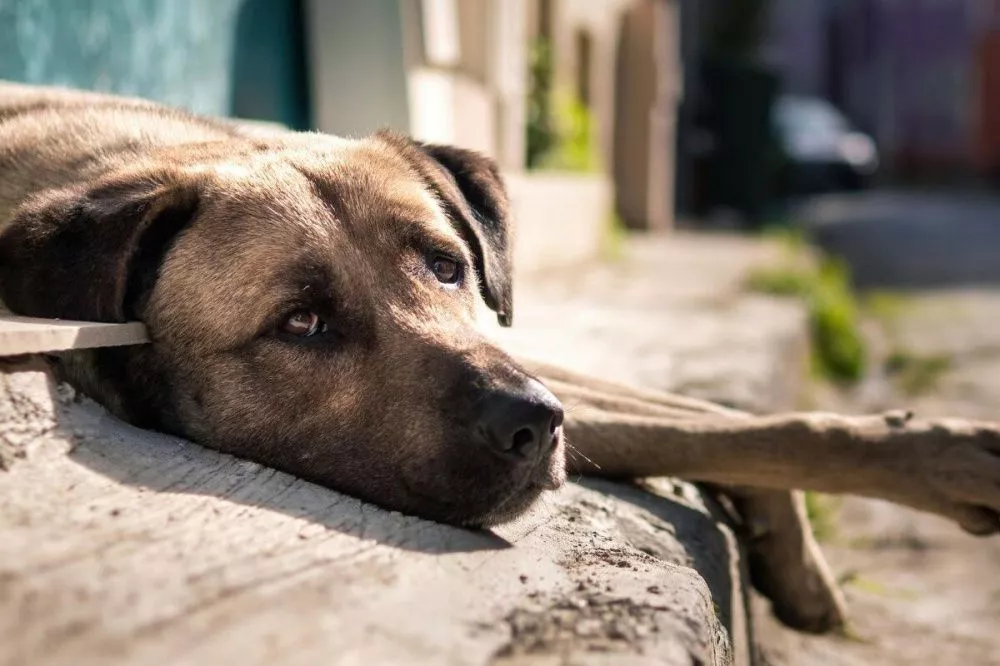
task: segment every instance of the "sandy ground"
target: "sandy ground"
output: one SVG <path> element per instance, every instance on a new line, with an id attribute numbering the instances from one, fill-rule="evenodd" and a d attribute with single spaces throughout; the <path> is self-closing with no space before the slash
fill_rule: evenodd
<path id="1" fill-rule="evenodd" d="M 817 637 L 798 634 L 778 625 L 768 614 L 764 600 L 756 599 L 755 614 L 765 664 L 776 666 L 830 666 L 928 664 L 975 666 L 1000 665 L 1000 537 L 981 539 L 969 536 L 944 520 L 879 501 L 845 497 L 836 509 L 835 530 L 822 545 L 836 574 L 843 582 L 853 621 L 848 637 Z M 920 396 L 909 396 L 880 377 L 851 396 L 826 396 L 818 400 L 821 407 L 860 411 L 903 405 L 924 416 L 947 415 L 996 420 L 1000 406 L 1000 291 L 967 290 L 910 296 L 873 332 L 876 357 L 903 350 L 919 358 L 948 357 L 948 368 L 938 374 Z"/>

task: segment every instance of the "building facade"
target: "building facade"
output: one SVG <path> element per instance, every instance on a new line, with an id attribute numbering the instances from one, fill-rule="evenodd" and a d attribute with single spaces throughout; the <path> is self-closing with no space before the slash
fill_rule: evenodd
<path id="1" fill-rule="evenodd" d="M 519 222 L 521 263 L 528 267 L 579 261 L 596 253 L 615 209 L 632 228 L 669 228 L 673 219 L 674 118 L 681 91 L 677 53 L 677 0 L 211 0 L 121 0 L 111 3 L 98 0 L 0 0 L 0 78 L 141 96 L 208 114 L 276 122 L 295 128 L 359 137 L 387 126 L 422 140 L 466 146 L 494 156 L 507 174 Z M 597 164 L 589 173 L 530 172 L 525 169 L 529 54 L 540 38 L 552 45 L 554 86 L 582 101 L 590 116 Z"/>

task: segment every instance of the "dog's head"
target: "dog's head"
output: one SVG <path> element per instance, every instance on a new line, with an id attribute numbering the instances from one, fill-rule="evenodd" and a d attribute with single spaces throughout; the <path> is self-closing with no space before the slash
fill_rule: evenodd
<path id="1" fill-rule="evenodd" d="M 382 134 L 356 142 L 312 135 L 173 150 L 146 164 L 129 165 L 100 183 L 42 194 L 22 206 L 0 235 L 0 298 L 15 312 L 33 316 L 106 321 L 144 320 L 153 342 L 149 345 L 74 352 L 61 359 L 64 375 L 129 422 L 173 432 L 218 449 L 251 458 L 390 508 L 452 523 L 486 525 L 512 518 L 565 477 L 559 402 L 475 329 L 477 291 L 505 325 L 512 317 L 508 203 L 497 168 L 488 158 L 457 148 L 421 144 L 399 136 Z"/>

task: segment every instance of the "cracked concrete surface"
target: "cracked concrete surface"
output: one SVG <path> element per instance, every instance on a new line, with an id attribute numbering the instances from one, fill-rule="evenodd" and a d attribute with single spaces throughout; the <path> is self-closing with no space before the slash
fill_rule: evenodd
<path id="1" fill-rule="evenodd" d="M 627 663 L 731 664 L 730 640 L 705 580 L 687 565 L 697 558 L 721 558 L 717 566 L 729 566 L 730 542 L 697 507 L 656 500 L 637 489 L 589 481 L 547 496 L 531 515 L 491 533 L 459 530 L 384 511 L 292 477 L 167 436 L 136 430 L 114 420 L 96 405 L 65 392 L 54 396 L 43 373 L 2 374 L 5 390 L 17 390 L 31 407 L 3 426 L 40 419 L 36 435 L 0 483 L 0 661 L 5 664 L 168 663 L 181 661 L 259 663 L 525 663 L 538 656 L 589 664 L 627 657 Z M 544 634 L 527 641 L 519 619 L 533 615 L 555 625 L 555 609 L 568 603 L 581 618 L 568 629 L 578 640 Z M 714 546 L 690 553 L 667 518 L 681 510 L 718 537 Z M 634 544 L 656 543 L 656 557 Z M 603 609 L 625 609 L 605 618 Z"/>

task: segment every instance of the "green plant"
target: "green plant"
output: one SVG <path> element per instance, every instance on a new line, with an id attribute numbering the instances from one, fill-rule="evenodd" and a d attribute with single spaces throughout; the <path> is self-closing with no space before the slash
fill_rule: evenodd
<path id="1" fill-rule="evenodd" d="M 808 308 L 812 346 L 813 367 L 818 374 L 834 381 L 850 383 L 860 380 L 867 370 L 867 352 L 861 330 L 860 308 L 850 285 L 848 270 L 842 262 L 831 259 L 821 259 L 817 266 L 803 261 L 789 261 L 778 267 L 761 269 L 752 273 L 747 280 L 747 286 L 750 290 L 779 296 L 800 298 Z"/>
<path id="2" fill-rule="evenodd" d="M 794 226 L 787 222 L 773 222 L 765 223 L 761 228 L 759 234 L 765 239 L 779 244 L 792 259 L 799 259 L 804 255 L 808 245 L 808 240 L 805 232 L 799 227 Z"/>
<path id="3" fill-rule="evenodd" d="M 827 260 L 821 264 L 813 292 L 809 298 L 813 342 L 820 351 L 816 357 L 821 373 L 825 376 L 850 382 L 858 381 L 864 376 L 866 369 L 866 348 L 861 330 L 860 310 L 850 285 L 847 269 L 841 261 Z"/>
<path id="4" fill-rule="evenodd" d="M 884 324 L 893 324 L 912 306 L 906 296 L 889 291 L 876 290 L 866 294 L 863 302 L 863 306 L 866 312 Z"/>
<path id="5" fill-rule="evenodd" d="M 902 392 L 911 397 L 925 394 L 935 387 L 943 374 L 951 368 L 952 362 L 948 356 L 939 354 L 921 355 L 903 350 L 897 350 L 888 355 L 884 364 L 885 371 L 895 382 Z"/>
<path id="6" fill-rule="evenodd" d="M 537 168 L 542 158 L 550 152 L 558 141 L 558 136 L 551 104 L 552 98 L 553 59 L 551 47 L 547 40 L 540 38 L 533 43 L 530 51 L 529 86 L 527 115 L 526 158 L 528 168 Z"/>
<path id="7" fill-rule="evenodd" d="M 594 140 L 594 126 L 592 114 L 586 105 L 575 95 L 553 91 L 553 56 L 551 46 L 546 40 L 539 38 L 533 45 L 531 51 L 530 80 L 527 121 L 526 156 L 528 168 L 580 172 L 591 172 L 598 169 L 597 151 Z"/>
<path id="8" fill-rule="evenodd" d="M 625 223 L 617 213 L 613 211 L 608 214 L 606 219 L 601 240 L 600 253 L 602 259 L 608 262 L 619 262 L 624 259 L 627 234 Z"/>
<path id="9" fill-rule="evenodd" d="M 580 172 L 593 172 L 599 168 L 596 151 L 593 139 L 594 135 L 592 114 L 585 104 L 574 96 L 561 93 L 554 95 L 554 117 L 556 132 L 556 140 L 547 152 L 541 155 L 537 165 L 540 169 Z"/>
<path id="10" fill-rule="evenodd" d="M 913 590 L 902 588 L 894 588 L 874 579 L 866 577 L 855 571 L 850 571 L 840 577 L 838 583 L 843 586 L 851 586 L 861 591 L 874 596 L 879 596 L 888 598 L 909 599 L 914 599 L 919 598 L 919 594 Z"/>
<path id="11" fill-rule="evenodd" d="M 799 269 L 781 268 L 779 269 L 762 269 L 751 273 L 746 282 L 747 288 L 753 291 L 778 296 L 806 298 L 812 289 L 815 279 L 813 275 Z"/>
<path id="12" fill-rule="evenodd" d="M 807 516 L 815 537 L 819 542 L 830 541 L 836 538 L 837 534 L 836 518 L 841 504 L 840 498 L 808 491 L 805 495 L 805 501 Z"/>

